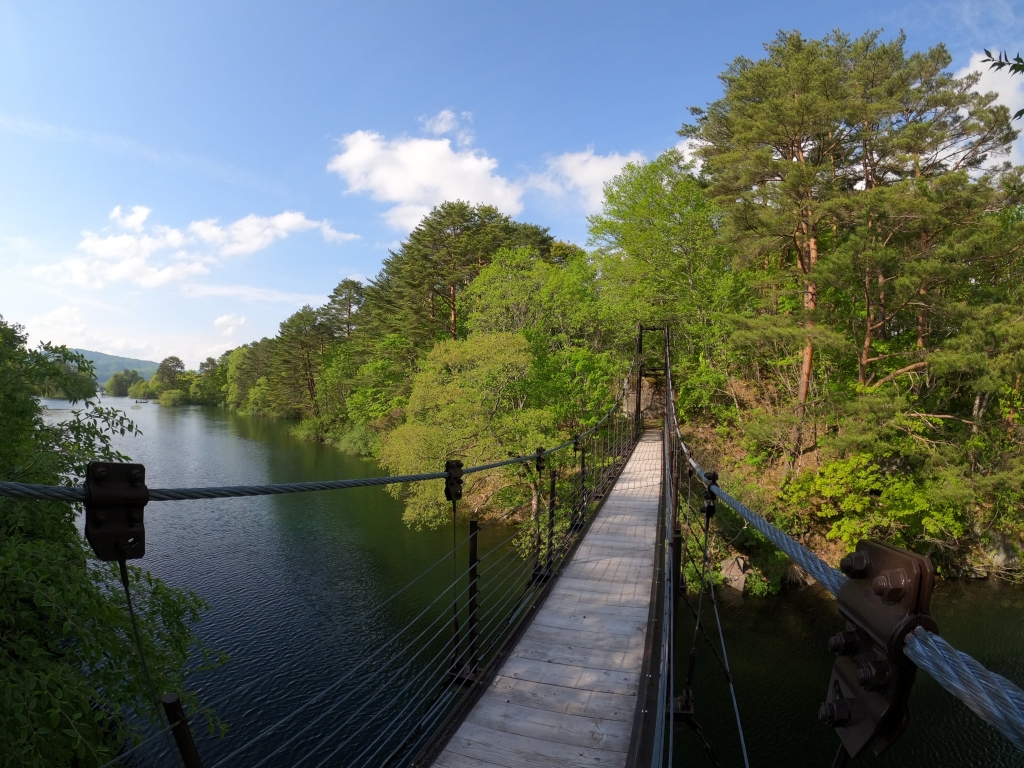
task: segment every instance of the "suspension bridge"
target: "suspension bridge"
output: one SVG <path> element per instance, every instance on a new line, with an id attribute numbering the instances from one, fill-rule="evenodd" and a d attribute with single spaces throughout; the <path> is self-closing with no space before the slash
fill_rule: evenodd
<path id="1" fill-rule="evenodd" d="M 148 489 L 142 465 L 93 463 L 79 488 L 0 482 L 0 496 L 77 502 L 85 505 L 86 535 L 98 558 L 119 563 L 129 611 L 133 611 L 126 562 L 145 554 L 144 509 L 149 503 L 305 492 L 422 482 L 443 482 L 455 522 L 466 476 L 518 466 L 542 489 L 529 509 L 515 508 L 486 523 L 470 522 L 469 535 L 409 583 L 337 631 L 359 632 L 417 585 L 452 566 L 452 579 L 421 610 L 350 668 L 276 722 L 210 760 L 197 750 L 190 723 L 198 714 L 184 712 L 177 693 L 152 690 L 161 727 L 106 765 L 126 765 L 153 741 L 171 738 L 186 768 L 233 766 L 505 766 L 670 766 L 679 761 L 674 736 L 678 726 L 696 731 L 712 764 L 719 763 L 700 726 L 691 688 L 698 647 L 718 609 L 708 556 L 709 525 L 719 501 L 732 509 L 837 598 L 845 626 L 828 645 L 838 655 L 831 679 L 822 681 L 823 705 L 806 727 L 834 727 L 838 736 L 837 768 L 866 750 L 882 753 L 908 726 L 907 698 L 920 668 L 1024 753 L 1024 691 L 942 640 L 930 615 L 931 566 L 925 557 L 867 540 L 836 570 L 720 487 L 717 474 L 702 467 L 683 438 L 675 412 L 669 328 L 638 330 L 636 355 L 615 403 L 595 424 L 554 448 L 470 468 L 453 459 L 436 473 L 320 482 L 204 488 Z M 675 669 L 675 623 L 680 604 L 696 615 L 687 669 Z M 744 761 L 749 768 L 740 712 L 720 620 L 714 657 L 726 672 Z M 684 561 L 691 549 L 702 552 L 694 606 L 686 597 Z M 662 334 L 658 365 L 644 367 L 644 334 Z M 527 519 L 481 551 L 481 530 Z"/>

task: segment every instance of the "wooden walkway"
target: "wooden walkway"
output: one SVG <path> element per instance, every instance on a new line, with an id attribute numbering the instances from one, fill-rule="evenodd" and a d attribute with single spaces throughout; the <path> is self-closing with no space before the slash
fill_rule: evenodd
<path id="1" fill-rule="evenodd" d="M 587 534 L 534 619 L 488 688 L 435 762 L 439 768 L 467 768 L 471 766 L 536 767 L 624 766 L 637 700 L 652 586 L 662 462 L 661 430 L 646 431 Z"/>

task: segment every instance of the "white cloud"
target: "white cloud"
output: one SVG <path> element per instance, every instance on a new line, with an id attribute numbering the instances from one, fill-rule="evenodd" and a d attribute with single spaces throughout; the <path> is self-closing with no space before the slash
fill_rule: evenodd
<path id="1" fill-rule="evenodd" d="M 33 343 L 46 341 L 75 348 L 81 348 L 143 359 L 159 359 L 157 349 L 153 344 L 109 336 L 94 331 L 86 321 L 80 308 L 73 305 L 63 305 L 45 314 L 29 318 L 25 325 Z"/>
<path id="2" fill-rule="evenodd" d="M 189 232 L 205 243 L 216 247 L 218 253 L 223 256 L 247 255 L 266 248 L 277 240 L 286 238 L 289 234 L 318 229 L 328 242 L 342 242 L 358 238 L 358 235 L 338 231 L 333 229 L 328 222 L 309 220 L 302 212 L 287 211 L 275 216 L 265 217 L 252 214 L 223 227 L 219 225 L 217 218 L 191 222 Z"/>
<path id="3" fill-rule="evenodd" d="M 109 216 L 122 227 L 137 232 L 102 235 L 85 230 L 74 255 L 58 262 L 35 267 L 30 274 L 47 280 L 96 289 L 113 282 L 127 282 L 148 288 L 184 282 L 209 272 L 222 258 L 255 253 L 292 234 L 317 229 L 327 242 L 346 242 L 359 236 L 335 230 L 327 221 L 310 220 L 301 212 L 288 211 L 269 218 L 252 214 L 222 227 L 216 219 L 193 221 L 187 228 L 187 234 L 178 229 L 156 224 L 146 232 L 145 222 L 151 211 L 143 206 L 134 206 L 130 214 L 124 215 L 118 205 Z"/>
<path id="4" fill-rule="evenodd" d="M 644 162 L 645 156 L 635 151 L 625 155 L 613 152 L 607 155 L 596 154 L 592 147 L 584 151 L 564 153 L 548 160 L 546 171 L 530 177 L 529 184 L 551 196 L 561 197 L 567 194 L 576 194 L 582 207 L 588 214 L 600 211 L 602 207 L 604 184 L 620 172 L 623 166 L 631 162 Z"/>
<path id="5" fill-rule="evenodd" d="M 211 285 L 196 283 L 186 283 L 181 286 L 182 292 L 189 296 L 196 297 L 222 297 L 235 298 L 251 302 L 255 301 L 273 303 L 282 303 L 300 306 L 307 304 L 318 305 L 323 303 L 326 299 L 326 295 L 320 295 L 293 293 L 246 285 Z"/>
<path id="6" fill-rule="evenodd" d="M 346 181 L 350 193 L 369 193 L 374 200 L 394 204 L 383 216 L 394 228 L 411 230 L 432 207 L 448 200 L 462 199 L 475 204 L 484 203 L 495 205 L 506 214 L 515 215 L 522 211 L 523 186 L 495 173 L 499 161 L 477 150 L 452 148 L 451 139 L 401 138 L 387 141 L 381 134 L 371 131 L 356 131 L 340 140 L 342 151 L 331 159 L 327 167 Z"/>
<path id="7" fill-rule="evenodd" d="M 448 109 L 444 109 L 436 115 L 432 117 L 420 118 L 427 131 L 436 135 L 443 135 L 455 129 L 458 124 L 458 118 L 452 110 Z"/>
<path id="8" fill-rule="evenodd" d="M 973 53 L 968 65 L 955 73 L 955 77 L 962 77 L 973 72 L 981 72 L 981 77 L 974 90 L 982 93 L 995 92 L 999 94 L 997 101 L 1007 107 L 1012 115 L 1024 107 L 1024 77 L 1012 75 L 1005 71 L 991 71 L 988 64 L 981 63 L 986 57 L 984 53 Z M 1024 163 L 1024 136 L 1015 141 L 1012 147 L 1009 159 L 1015 164 Z"/>
<path id="9" fill-rule="evenodd" d="M 694 163 L 694 171 L 699 173 L 703 162 L 695 155 L 695 151 L 698 145 L 698 141 L 688 137 L 676 143 L 674 148 L 681 153 L 685 161 Z"/>
<path id="10" fill-rule="evenodd" d="M 110 213 L 109 218 L 123 228 L 139 232 L 143 230 L 144 223 L 146 219 L 151 212 L 151 209 L 143 206 L 133 206 L 131 214 L 126 215 L 122 215 L 121 205 L 117 205 Z"/>
<path id="11" fill-rule="evenodd" d="M 233 314 L 227 314 L 217 317 L 213 322 L 214 326 L 221 331 L 222 335 L 227 336 L 231 336 L 240 327 L 245 323 L 246 317 Z"/>
<path id="12" fill-rule="evenodd" d="M 427 132 L 437 136 L 449 134 L 454 135 L 459 146 L 464 148 L 470 146 L 476 138 L 469 125 L 472 121 L 472 112 L 464 112 L 457 115 L 450 109 L 444 109 L 436 115 L 429 117 L 421 117 L 420 120 Z"/>

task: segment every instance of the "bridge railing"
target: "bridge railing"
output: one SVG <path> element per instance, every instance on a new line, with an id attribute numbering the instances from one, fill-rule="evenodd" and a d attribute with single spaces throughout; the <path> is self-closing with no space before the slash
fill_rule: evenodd
<path id="1" fill-rule="evenodd" d="M 836 597 L 848 578 L 718 486 L 718 474 L 704 470 L 684 441 L 675 409 L 675 396 L 672 383 L 670 330 L 666 327 L 648 329 L 665 331 L 664 365 L 665 390 L 663 512 L 659 543 L 668 575 L 660 592 L 656 577 L 652 593 L 667 624 L 659 632 L 662 662 L 658 668 L 658 695 L 655 706 L 656 714 L 648 728 L 650 744 L 643 760 L 632 764 L 658 766 L 673 765 L 674 725 L 682 721 L 695 728 L 710 757 L 714 753 L 693 718 L 693 703 L 690 689 L 698 635 L 703 634 L 710 644 L 702 623 L 702 602 L 706 595 L 714 610 L 722 654 L 716 660 L 723 666 L 730 689 L 744 763 L 749 767 L 739 709 L 718 613 L 707 548 L 709 524 L 716 500 L 722 501 Z M 1014 683 L 990 671 L 968 655 L 957 650 L 926 626 L 917 626 L 900 638 L 900 650 L 912 663 L 930 674 L 939 683 L 1024 753 L 1024 691 Z M 686 601 L 685 560 L 690 547 L 687 538 L 699 535 L 700 520 L 691 521 L 691 477 L 703 484 L 704 507 L 703 556 L 698 571 L 701 580 L 696 609 L 692 608 L 696 621 L 688 671 L 684 679 L 672 666 L 675 642 L 674 629 L 676 611 Z M 841 746 L 836 765 L 845 764 L 846 750 Z M 687 495 L 686 504 L 680 504 L 684 488 Z M 678 679 L 686 680 L 679 692 Z M 681 510 L 685 510 L 685 519 L 680 519 Z M 811 719 L 808 728 L 817 724 Z"/>
<path id="2" fill-rule="evenodd" d="M 461 477 L 517 465 L 527 467 L 543 489 L 533 504 L 522 505 L 486 522 L 469 521 L 469 534 L 401 589 L 334 631 L 366 634 L 366 652 L 308 699 L 290 701 L 287 714 L 246 739 L 200 740 L 197 752 L 189 725 L 200 713 L 185 714 L 173 693 L 174 715 L 156 711 L 157 733 L 111 761 L 111 766 L 162 747 L 160 739 L 173 732 L 186 768 L 199 765 L 199 750 L 206 768 L 224 766 L 323 765 L 343 757 L 346 765 L 425 765 L 440 750 L 489 681 L 554 583 L 634 448 L 642 428 L 639 411 L 625 408 L 625 394 L 638 387 L 640 374 L 635 360 L 613 405 L 595 424 L 554 448 L 468 468 L 450 463 L 445 471 L 413 475 L 252 486 L 148 489 L 136 483 L 123 505 L 138 510 L 126 512 L 125 537 L 103 559 L 118 560 L 130 602 L 127 560 L 142 554 L 135 546 L 144 530 L 140 492 L 154 502 L 273 495 L 419 482 L 444 482 L 451 493 L 453 534 L 459 505 Z M 95 502 L 101 496 L 89 484 L 99 468 L 91 467 L 85 486 L 72 487 L 0 482 L 0 497 L 85 503 L 87 536 L 98 532 Z M 278 699 L 272 682 L 258 678 L 203 705 L 206 709 L 251 697 L 256 686 Z M 289 671 L 309 663 L 306 657 L 285 662 L 274 674 L 274 680 L 287 680 Z M 391 609 L 411 601 L 421 607 L 400 621 Z M 117 519 L 117 503 L 105 499 L 104 520 Z"/>

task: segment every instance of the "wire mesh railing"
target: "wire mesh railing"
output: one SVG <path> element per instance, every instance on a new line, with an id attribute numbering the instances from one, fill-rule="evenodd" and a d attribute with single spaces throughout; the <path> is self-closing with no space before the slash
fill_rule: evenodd
<path id="1" fill-rule="evenodd" d="M 452 489 L 453 535 L 462 476 L 520 465 L 536 480 L 532 502 L 515 507 L 481 525 L 471 519 L 469 534 L 403 587 L 340 629 L 355 633 L 402 601 L 413 584 L 440 584 L 431 596 L 417 587 L 418 611 L 315 693 L 254 734 L 225 739 L 219 758 L 205 766 L 327 765 L 342 756 L 346 765 L 398 765 L 423 762 L 495 668 L 511 641 L 551 585 L 611 487 L 640 435 L 637 414 L 624 411 L 624 396 L 639 380 L 635 365 L 630 370 L 612 407 L 588 428 L 554 448 L 468 468 L 447 466 L 443 472 L 334 481 L 198 488 L 146 489 L 142 465 L 91 465 L 84 485 L 75 487 L 0 482 L 0 497 L 85 503 L 87 538 L 120 525 L 121 541 L 109 535 L 98 545 L 90 538 L 99 558 L 123 562 L 141 556 L 142 508 L 147 502 L 244 497 L 435 481 L 442 481 Z M 119 755 L 113 764 L 136 759 L 168 732 L 185 733 L 192 744 L 189 723 L 201 714 L 195 711 Z M 244 697 L 263 680 L 258 677 L 231 693 L 221 696 L 215 704 Z M 182 747 L 180 755 L 188 768 L 200 763 L 193 744 L 190 755 Z M 506 526 L 500 536 L 481 537 L 479 532 L 491 526 Z M 454 568 L 450 583 L 438 578 L 450 562 Z M 292 659 L 281 667 L 305 663 L 306 659 Z"/>

